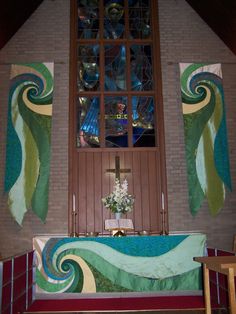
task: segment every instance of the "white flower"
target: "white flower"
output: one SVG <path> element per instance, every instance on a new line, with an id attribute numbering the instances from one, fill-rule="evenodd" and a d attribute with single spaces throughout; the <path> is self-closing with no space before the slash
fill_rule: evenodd
<path id="1" fill-rule="evenodd" d="M 109 195 L 101 199 L 105 207 L 110 209 L 111 211 L 115 213 L 115 212 L 126 213 L 131 211 L 134 203 L 134 198 L 132 195 L 128 194 L 128 183 L 126 179 L 121 183 L 118 179 L 117 180 L 116 178 L 113 192 Z"/>

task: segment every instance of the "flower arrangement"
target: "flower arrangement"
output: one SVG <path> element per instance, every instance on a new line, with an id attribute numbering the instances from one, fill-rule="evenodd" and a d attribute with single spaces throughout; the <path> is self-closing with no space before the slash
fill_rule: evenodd
<path id="1" fill-rule="evenodd" d="M 134 202 L 134 198 L 132 195 L 128 194 L 128 183 L 126 179 L 121 183 L 118 179 L 117 180 L 116 178 L 113 192 L 107 196 L 101 199 L 106 208 L 108 208 L 114 213 L 122 213 L 124 214 L 132 211 L 132 209 Z"/>

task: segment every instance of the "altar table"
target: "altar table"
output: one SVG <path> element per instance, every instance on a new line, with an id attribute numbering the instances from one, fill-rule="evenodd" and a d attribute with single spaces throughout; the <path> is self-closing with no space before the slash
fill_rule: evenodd
<path id="1" fill-rule="evenodd" d="M 36 292 L 41 293 L 65 293 L 74 292 L 78 293 L 139 292 L 150 292 L 178 290 L 185 291 L 193 290 L 198 291 L 202 289 L 201 280 L 201 267 L 198 262 L 193 261 L 193 256 L 203 256 L 205 252 L 206 236 L 202 234 L 192 234 L 190 235 L 146 236 L 108 237 L 100 237 L 88 238 L 84 237 L 76 238 L 60 237 L 38 236 L 33 239 L 33 246 L 35 250 L 37 259 L 36 278 Z"/>
<path id="2" fill-rule="evenodd" d="M 228 281 L 228 290 L 229 298 L 230 314 L 236 314 L 236 310 L 235 287 L 235 282 L 234 278 L 236 274 L 236 256 L 212 256 L 210 257 L 195 257 L 194 260 L 198 262 L 203 264 L 204 274 L 204 292 L 205 298 L 206 314 L 211 314 L 211 306 L 210 293 L 209 270 L 211 270 L 227 275 Z"/>

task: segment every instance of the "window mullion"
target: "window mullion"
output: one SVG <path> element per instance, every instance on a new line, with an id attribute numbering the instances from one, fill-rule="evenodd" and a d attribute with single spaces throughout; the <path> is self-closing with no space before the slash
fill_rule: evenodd
<path id="1" fill-rule="evenodd" d="M 105 63 L 104 52 L 105 50 L 103 45 L 100 45 L 100 87 L 101 91 L 100 96 L 100 147 L 105 147 L 105 102 L 104 97 L 105 99 L 104 90 L 104 76 Z"/>
<path id="2" fill-rule="evenodd" d="M 131 88 L 131 78 L 130 59 L 130 53 L 129 32 L 130 34 L 129 25 L 129 8 L 128 1 L 125 1 L 125 37 L 126 57 L 126 76 L 127 96 L 127 103 L 128 109 L 127 107 L 128 119 L 128 147 L 132 147 L 133 146 L 132 135 L 132 99 L 130 94 Z"/>
<path id="3" fill-rule="evenodd" d="M 157 45 L 157 40 L 154 36 L 153 31 L 159 29 L 159 27 L 158 23 L 156 19 L 152 18 L 151 20 L 152 30 L 152 59 L 153 77 L 154 85 L 153 83 L 154 99 L 155 106 L 154 110 L 155 124 L 154 123 L 155 131 L 155 142 L 156 146 L 160 146 L 161 144 L 162 136 L 160 130 L 164 129 L 163 120 L 164 120 L 163 115 L 162 106 L 160 106 L 160 103 L 162 103 L 162 96 L 161 89 L 162 91 L 161 80 L 161 69 L 159 59 L 160 61 L 160 55 L 157 54 L 160 50 L 158 46 Z M 151 8 L 152 12 L 157 12 L 158 12 L 157 8 L 157 4 L 153 1 L 151 1 Z M 155 36 L 159 38 L 159 33 L 157 32 Z M 160 127 L 162 123 L 163 127 Z M 153 13 L 152 13 L 152 17 L 153 17 Z"/>
<path id="4" fill-rule="evenodd" d="M 132 97 L 130 93 L 131 89 L 131 78 L 130 59 L 130 46 L 127 40 L 126 43 L 126 47 L 127 53 L 126 51 L 127 58 L 126 62 L 127 62 L 126 72 L 127 86 L 127 91 L 128 91 L 127 95 L 128 99 L 127 98 L 128 104 L 128 147 L 132 147 L 133 146 L 132 133 Z"/>
<path id="5" fill-rule="evenodd" d="M 105 147 L 105 104 L 104 97 L 105 99 L 104 90 L 105 83 L 104 85 L 105 69 L 105 61 L 104 34 L 104 8 L 103 1 L 99 1 L 99 18 L 100 16 L 99 25 L 99 36 L 100 56 L 99 74 L 100 80 L 100 92 L 101 90 L 100 97 L 100 122 L 99 120 L 100 126 L 100 147 Z"/>

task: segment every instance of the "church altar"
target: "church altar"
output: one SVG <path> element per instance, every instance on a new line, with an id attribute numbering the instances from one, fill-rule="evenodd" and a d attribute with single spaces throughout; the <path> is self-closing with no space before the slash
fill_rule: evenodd
<path id="1" fill-rule="evenodd" d="M 139 292 L 182 291 L 197 291 L 202 289 L 201 278 L 201 268 L 198 262 L 193 261 L 193 257 L 205 255 L 206 240 L 206 236 L 202 234 L 190 234 L 188 235 L 139 236 L 115 237 L 81 237 L 77 238 L 63 237 L 36 236 L 33 240 L 33 245 L 36 255 L 36 293 L 115 293 Z"/>

